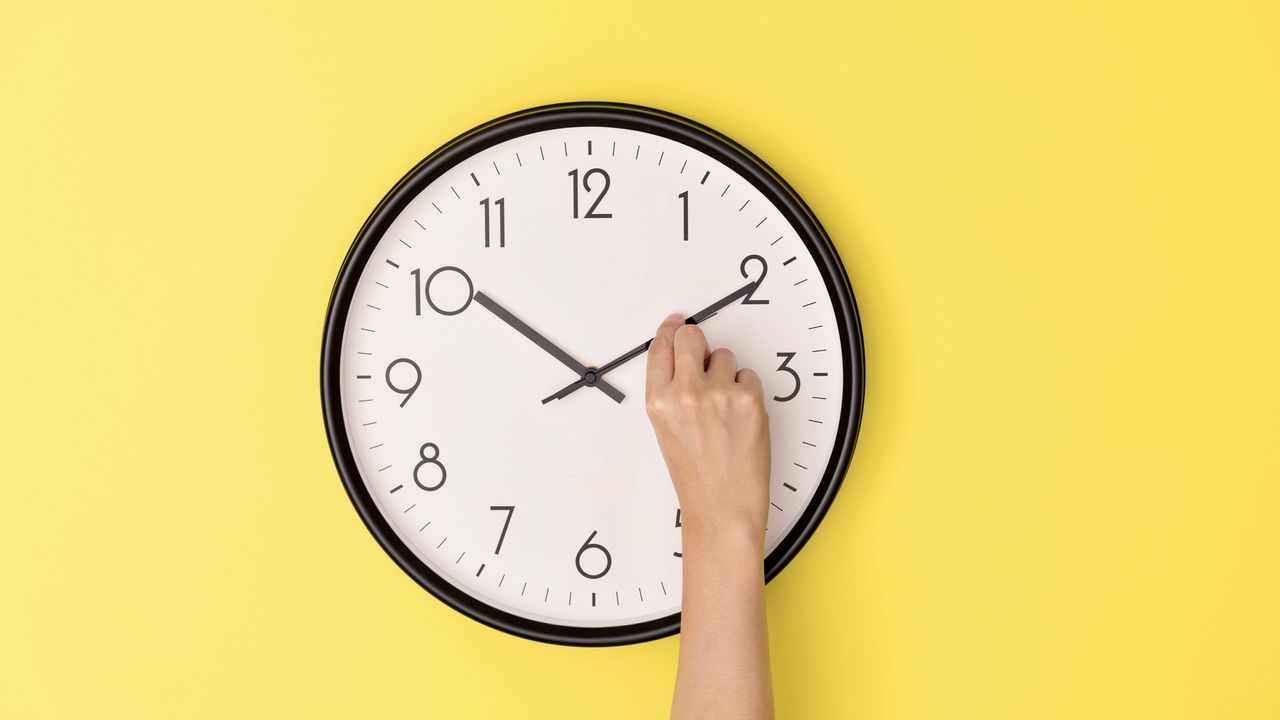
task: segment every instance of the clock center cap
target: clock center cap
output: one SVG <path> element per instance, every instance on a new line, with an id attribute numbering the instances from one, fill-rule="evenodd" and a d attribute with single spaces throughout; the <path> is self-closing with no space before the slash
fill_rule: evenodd
<path id="1" fill-rule="evenodd" d="M 598 373 L 596 368 L 588 368 L 583 374 L 583 381 L 586 386 L 592 387 L 596 384 L 598 377 Z"/>

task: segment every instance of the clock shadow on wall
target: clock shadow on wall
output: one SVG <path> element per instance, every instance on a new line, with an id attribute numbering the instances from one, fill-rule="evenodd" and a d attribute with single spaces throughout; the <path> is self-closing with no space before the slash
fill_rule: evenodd
<path id="1" fill-rule="evenodd" d="M 426 254 L 425 241 L 408 242 L 401 228 L 411 221 L 427 235 L 430 224 L 453 210 L 444 200 L 464 198 L 454 178 L 504 187 L 505 197 L 468 198 L 468 210 L 487 251 L 506 248 L 508 212 L 522 181 L 535 193 L 562 189 L 565 220 L 609 220 L 622 190 L 605 197 L 620 171 L 602 160 L 612 130 L 639 138 L 634 153 L 651 146 L 657 161 L 631 184 L 646 182 L 672 197 L 671 217 L 683 217 L 683 236 L 671 241 L 688 244 L 692 198 L 706 196 L 707 212 L 724 212 L 720 228 L 740 222 L 751 202 L 770 211 L 753 230 L 775 228 L 740 264 L 742 287 L 694 318 L 705 322 L 720 313 L 748 311 L 731 306 L 756 304 L 779 327 L 833 340 L 829 345 L 768 354 L 766 372 L 776 367 L 779 383 L 795 383 L 773 396 L 770 414 L 784 423 L 773 436 L 795 437 L 807 454 L 784 474 L 775 469 L 770 493 L 788 513 L 764 558 L 765 579 L 775 577 L 805 544 L 827 512 L 846 473 L 857 438 L 865 388 L 863 343 L 853 292 L 834 247 L 813 213 L 780 177 L 749 151 L 709 128 L 670 113 L 633 105 L 587 102 L 545 106 L 503 116 L 459 136 L 425 158 L 389 191 L 361 228 L 341 267 L 327 311 L 321 358 L 322 405 L 331 452 L 348 496 L 368 529 L 399 567 L 431 594 L 471 618 L 517 636 L 558 644 L 595 646 L 637 643 L 679 631 L 678 592 L 661 582 L 662 600 L 655 585 L 646 600 L 643 583 L 636 581 L 636 616 L 622 612 L 622 589 L 602 583 L 611 571 L 621 578 L 628 570 L 614 567 L 614 557 L 632 557 L 616 545 L 612 554 L 595 532 L 566 549 L 546 549 L 566 558 L 554 567 L 576 570 L 574 582 L 546 582 L 546 599 L 568 592 L 567 610 L 540 611 L 529 591 L 531 568 L 504 565 L 513 549 L 515 506 L 472 502 L 473 507 L 449 506 L 443 491 L 465 481 L 463 464 L 446 453 L 464 442 L 419 442 L 406 409 L 411 401 L 449 403 L 448 392 L 415 394 L 435 382 L 458 385 L 448 368 L 406 356 L 388 360 L 381 344 L 418 332 L 409 324 L 486 311 L 526 337 L 517 340 L 560 361 L 563 377 L 541 408 L 558 408 L 597 390 L 625 408 L 614 385 L 644 344 L 604 350 L 626 352 L 610 363 L 587 367 L 540 335 L 534 318 L 511 312 L 487 295 L 479 272 L 440 262 L 410 268 L 404 256 Z M 564 157 L 570 157 L 570 141 L 586 165 L 542 177 L 531 174 L 546 161 L 543 138 L 564 139 Z M 499 533 L 482 541 L 466 539 L 483 518 L 504 518 Z M 708 186 L 711 173 L 728 174 L 721 210 Z M 438 546 L 420 540 L 452 520 L 456 526 Z M 814 271 L 793 284 L 785 274 L 796 260 Z M 369 293 L 394 293 L 403 288 L 403 303 L 371 302 Z M 492 157 L 497 148 L 515 157 L 505 176 Z M 455 234 L 444 233 L 433 242 L 463 242 Z M 389 449 L 413 461 L 392 462 Z M 750 231 L 724 230 L 736 240 Z M 640 267 L 619 254 L 619 265 Z M 448 257 L 446 245 L 430 251 Z M 643 387 L 623 388 L 642 397 Z M 472 511 L 475 522 L 458 520 Z M 443 284 L 453 281 L 453 299 Z"/>

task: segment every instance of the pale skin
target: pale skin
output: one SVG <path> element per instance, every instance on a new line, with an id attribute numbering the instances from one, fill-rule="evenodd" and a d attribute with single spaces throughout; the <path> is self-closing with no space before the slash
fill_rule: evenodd
<path id="1" fill-rule="evenodd" d="M 733 353 L 723 347 L 711 351 L 702 330 L 673 314 L 661 323 L 648 352 L 646 407 L 680 502 L 683 549 L 683 605 L 679 661 L 671 715 L 674 720 L 714 718 L 759 719 L 774 717 L 764 597 L 763 552 L 769 501 L 770 439 L 760 377 L 750 369 L 739 369 Z"/>

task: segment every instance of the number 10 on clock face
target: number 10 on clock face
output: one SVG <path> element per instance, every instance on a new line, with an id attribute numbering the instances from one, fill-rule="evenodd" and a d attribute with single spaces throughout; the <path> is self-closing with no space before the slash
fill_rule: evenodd
<path id="1" fill-rule="evenodd" d="M 668 627 L 679 612 L 681 583 L 680 508 L 644 412 L 644 345 L 666 313 L 696 317 L 713 346 L 728 346 L 763 378 L 774 447 L 766 554 L 803 540 L 797 527 L 829 499 L 830 472 L 850 439 L 851 383 L 860 383 L 845 303 L 824 252 L 772 188 L 697 142 L 642 128 L 593 124 L 536 129 L 507 134 L 452 156 L 383 207 L 348 261 L 345 307 L 332 351 L 338 432 L 349 447 L 351 477 L 344 477 L 375 532 L 430 590 L 468 614 L 522 635 L 572 642 Z"/>

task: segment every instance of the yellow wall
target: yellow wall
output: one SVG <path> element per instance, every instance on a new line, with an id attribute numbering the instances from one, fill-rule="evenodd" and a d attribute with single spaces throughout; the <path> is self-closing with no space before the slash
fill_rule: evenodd
<path id="1" fill-rule="evenodd" d="M 862 437 L 846 487 L 811 545 L 768 590 L 778 710 L 788 718 L 1280 718 L 1280 340 L 1280 5 L 1275 2 L 864 2 L 824 5 L 537 3 L 209 3 L 180 10 L 127 3 L 9 1 L 0 12 L 0 386 L 4 484 L 0 528 L 0 717 L 174 717 L 287 716 L 653 718 L 667 710 L 678 641 L 599 651 L 545 646 L 490 631 L 435 602 L 392 565 L 362 526 L 340 487 L 324 441 L 318 394 L 319 331 L 335 271 L 360 224 L 391 183 L 436 145 L 482 121 L 517 108 L 573 99 L 609 99 L 658 106 L 709 123 L 761 154 L 808 199 L 841 249 L 863 311 L 870 382 Z"/>

